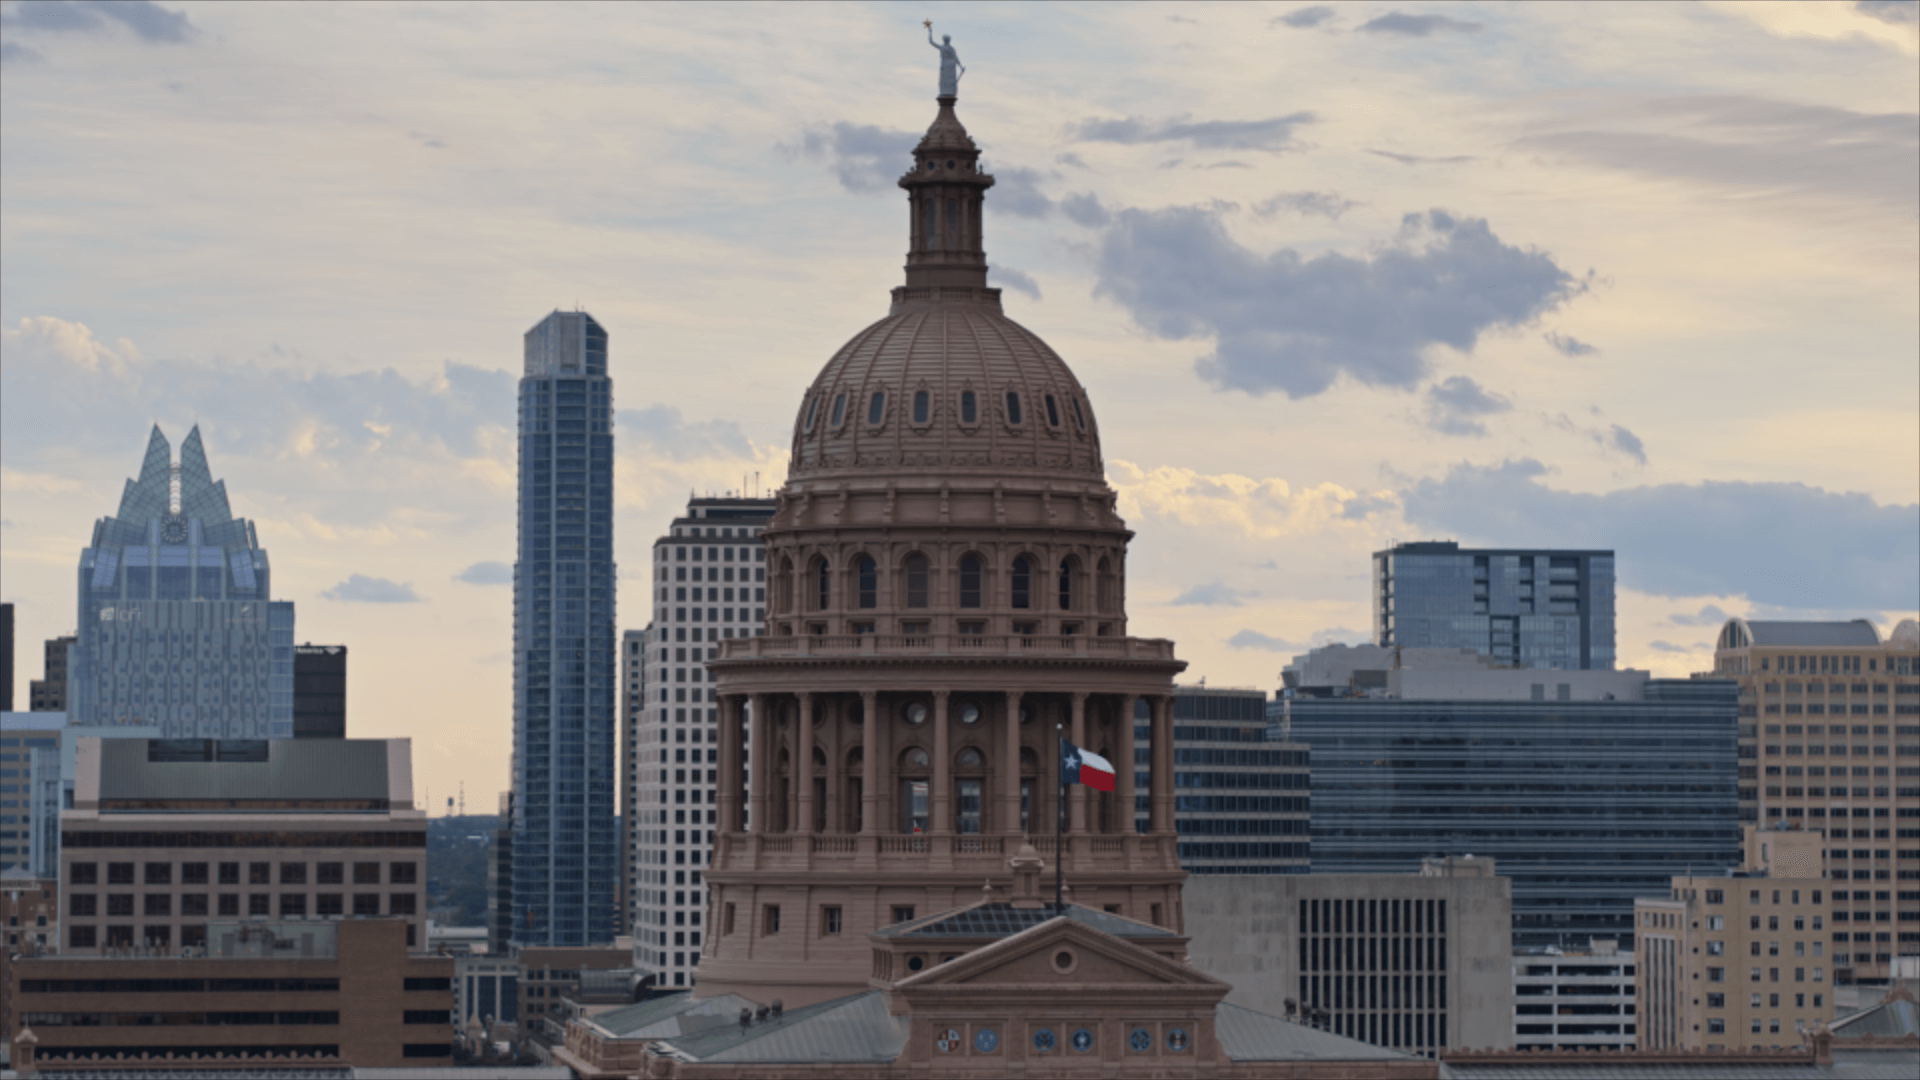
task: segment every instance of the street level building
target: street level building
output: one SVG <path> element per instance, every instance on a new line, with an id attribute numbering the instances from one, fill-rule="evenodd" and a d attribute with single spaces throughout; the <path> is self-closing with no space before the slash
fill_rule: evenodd
<path id="1" fill-rule="evenodd" d="M 1739 856 L 1735 798 L 1735 686 L 1727 680 L 1657 680 L 1640 671 L 1465 670 L 1450 662 L 1428 669 L 1421 651 L 1408 649 L 1380 689 L 1324 699 L 1293 689 L 1276 703 L 1272 729 L 1312 748 L 1312 862 L 1316 873 L 1392 873 L 1432 854 L 1467 853 L 1494 858 L 1513 883 L 1513 948 L 1583 948 L 1594 937 L 1613 938 L 1630 951 L 1634 897 L 1663 892 L 1670 877 L 1698 866 L 1727 865 Z"/>
<path id="2" fill-rule="evenodd" d="M 639 667 L 646 700 L 633 713 L 629 736 L 635 758 L 629 775 L 635 964 L 659 988 L 692 986 L 707 932 L 705 876 L 716 826 L 720 728 L 714 676 L 707 665 L 726 641 L 764 633 L 767 598 L 766 546 L 761 538 L 776 508 L 773 498 L 696 497 L 653 546 L 652 622 L 640 643 Z"/>
<path id="3" fill-rule="evenodd" d="M 618 924 L 619 834 L 617 798 L 615 565 L 613 559 L 613 445 L 607 332 L 586 313 L 555 311 L 524 335 L 524 374 L 519 384 L 518 550 L 514 576 L 514 703 L 511 939 L 528 946 L 582 946 L 609 940 Z"/>
<path id="4" fill-rule="evenodd" d="M 1842 982 L 1877 982 L 1891 977 L 1897 959 L 1920 965 L 1920 625 L 1906 619 L 1884 640 L 1871 622 L 1783 622 L 1734 619 L 1721 628 L 1712 677 L 1736 680 L 1739 686 L 1740 809 L 1742 820 L 1771 827 L 1790 825 L 1824 834 L 1832 886 L 1832 964 Z"/>
<path id="5" fill-rule="evenodd" d="M 1484 856 L 1424 859 L 1418 873 L 1316 874 L 1276 878 L 1229 875 L 1193 875 L 1183 887 L 1183 903 L 1193 936 L 1187 952 L 1193 967 L 1233 986 L 1225 1002 L 1269 1015 L 1284 1016 L 1366 1042 L 1432 1056 L 1445 1048 L 1511 1047 L 1513 990 L 1510 980 L 1511 885 Z"/>
<path id="6" fill-rule="evenodd" d="M 1075 902 L 1178 932 L 1181 871 L 1174 846 L 1171 681 L 1184 667 L 1170 641 L 1130 636 L 1125 600 L 1128 531 L 1106 478 L 1093 404 L 1067 364 L 1037 336 L 1003 314 L 1000 291 L 988 287 L 981 212 L 994 178 L 981 169 L 979 152 L 945 96 L 901 183 L 910 209 L 906 283 L 893 290 L 891 311 L 834 353 L 796 405 L 790 471 L 766 528 L 767 634 L 721 640 L 709 665 L 720 710 L 714 835 L 698 993 L 806 1005 L 869 989 L 872 932 L 965 903 L 987 883 L 1006 888 L 1009 858 L 1026 842 L 1063 865 Z M 1115 790 L 1057 789 L 1060 735 L 1115 764 Z M 1154 751 L 1148 834 L 1135 830 L 1134 709 L 1150 699 Z M 1056 844 L 1056 811 L 1065 798 L 1066 841 Z"/>
<path id="7" fill-rule="evenodd" d="M 452 958 L 416 953 L 406 947 L 407 924 L 397 919 L 373 918 L 340 921 L 217 919 L 208 924 L 207 944 L 189 954 L 156 952 L 16 957 L 12 963 L 13 1026 L 6 1032 L 15 1049 L 14 1068 L 21 1069 L 22 1027 L 34 1035 L 33 1058 L 43 1067 L 83 1068 L 92 1055 L 225 1055 L 229 1068 L 239 1055 L 254 1056 L 253 1068 L 416 1067 L 448 1062 L 451 1056 Z M 190 1065 L 177 1057 L 165 1067 L 170 1073 Z M 126 1068 L 134 1062 L 97 1062 L 101 1068 Z"/>
<path id="8" fill-rule="evenodd" d="M 44 679 L 29 682 L 30 711 L 66 713 L 68 698 L 69 650 L 76 642 L 76 637 L 69 635 L 48 640 L 44 646 Z"/>
<path id="9" fill-rule="evenodd" d="M 346 738 L 346 692 L 348 651 L 346 646 L 302 644 L 294 648 L 294 738 Z"/>
<path id="10" fill-rule="evenodd" d="M 1775 1049 L 1800 1046 L 1806 1033 L 1833 1020 L 1834 962 L 1849 946 L 1828 942 L 1824 923 L 1833 910 L 1823 871 L 1822 838 L 1818 832 L 1762 828 L 1746 825 L 1742 868 L 1712 875 L 1676 875 L 1664 895 L 1640 899 L 1635 906 L 1638 999 L 1641 1013 L 1638 1046 L 1649 1049 Z"/>
<path id="11" fill-rule="evenodd" d="M 409 740 L 183 740 L 82 738 L 77 744 L 74 807 L 61 813 L 65 953 L 87 956 L 139 948 L 165 953 L 208 948 L 215 922 L 269 919 L 325 926 L 348 918 L 392 917 L 404 948 L 424 948 L 426 818 L 413 802 Z"/>
<path id="12" fill-rule="evenodd" d="M 66 709 L 73 724 L 90 725 L 155 724 L 170 738 L 292 738 L 294 605 L 271 600 L 269 561 L 252 522 L 232 515 L 223 481 L 213 481 L 197 426 L 181 445 L 178 465 L 172 462 L 170 445 L 157 426 L 152 431 L 138 480 L 128 480 L 116 515 L 98 520 L 78 569 L 78 635 L 71 647 Z"/>
<path id="13" fill-rule="evenodd" d="M 1267 695 L 1255 689 L 1178 687 L 1173 702 L 1175 817 L 1178 859 L 1188 874 L 1306 874 L 1310 868 L 1308 747 L 1267 738 Z M 1151 778 L 1150 712 L 1144 700 L 1135 706 L 1135 765 L 1137 778 Z M 1143 831 L 1148 827 L 1151 808 L 1148 798 L 1136 795 L 1136 826 Z"/>
<path id="14" fill-rule="evenodd" d="M 1615 939 L 1593 939 L 1584 947 L 1539 946 L 1516 952 L 1512 958 L 1514 1047 L 1551 1050 L 1631 1050 L 1635 1045 L 1637 1019 L 1634 953 L 1621 949 Z"/>
<path id="15" fill-rule="evenodd" d="M 1509 549 L 1463 549 L 1453 542 L 1414 542 L 1377 552 L 1373 556 L 1374 643 L 1383 646 L 1473 649 L 1507 666 L 1540 669 L 1611 669 L 1615 661 L 1614 554 L 1611 550 Z"/>

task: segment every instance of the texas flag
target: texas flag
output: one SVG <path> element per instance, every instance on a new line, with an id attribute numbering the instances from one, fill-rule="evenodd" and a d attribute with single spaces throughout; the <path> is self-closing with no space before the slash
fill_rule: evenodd
<path id="1" fill-rule="evenodd" d="M 1061 767 L 1063 785 L 1079 783 L 1101 791 L 1113 792 L 1115 782 L 1115 770 L 1111 763 L 1101 756 L 1062 740 L 1062 752 Z"/>

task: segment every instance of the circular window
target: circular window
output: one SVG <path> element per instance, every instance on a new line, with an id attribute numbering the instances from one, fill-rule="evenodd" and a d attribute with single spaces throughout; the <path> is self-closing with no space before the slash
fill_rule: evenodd
<path id="1" fill-rule="evenodd" d="M 959 718 L 961 723 L 967 725 L 974 725 L 980 721 L 982 714 L 980 707 L 976 704 L 970 702 L 962 705 L 959 711 Z"/>
<path id="2" fill-rule="evenodd" d="M 977 1051 L 984 1053 L 991 1053 L 997 1049 L 998 1041 L 997 1034 L 993 1029 L 983 1028 L 976 1031 L 974 1038 L 974 1045 Z"/>
<path id="3" fill-rule="evenodd" d="M 1074 1030 L 1070 1038 L 1070 1045 L 1075 1052 L 1086 1053 L 1091 1051 L 1095 1042 L 1093 1033 L 1084 1027 Z"/>
<path id="4" fill-rule="evenodd" d="M 1032 1044 L 1036 1051 L 1043 1054 L 1052 1052 L 1056 1045 L 1056 1038 L 1054 1032 L 1049 1028 L 1039 1028 L 1032 1034 Z"/>
<path id="5" fill-rule="evenodd" d="M 1144 1028 L 1133 1028 L 1128 1035 L 1128 1046 L 1134 1053 L 1146 1053 L 1152 1048 L 1153 1040 L 1150 1032 Z"/>
<path id="6" fill-rule="evenodd" d="M 919 726 L 925 723 L 928 717 L 928 708 L 922 703 L 914 702 L 905 706 L 903 710 L 903 719 L 911 726 Z"/>
<path id="7" fill-rule="evenodd" d="M 1019 713 L 1021 725 L 1026 725 L 1032 723 L 1034 718 L 1034 714 L 1031 708 L 1025 705 L 1022 705 Z"/>
<path id="8" fill-rule="evenodd" d="M 921 970 L 925 967 L 925 958 L 919 955 L 909 956 L 906 967 L 911 971 L 917 972 Z"/>
<path id="9" fill-rule="evenodd" d="M 1055 953 L 1052 959 L 1052 963 L 1056 970 L 1062 974 L 1069 973 L 1077 966 L 1077 958 L 1071 950 L 1061 949 Z"/>
<path id="10" fill-rule="evenodd" d="M 950 170 L 954 169 L 956 166 L 956 162 L 950 158 L 946 163 L 946 168 Z"/>
<path id="11" fill-rule="evenodd" d="M 1169 1050 L 1176 1052 L 1182 1052 L 1187 1048 L 1189 1040 L 1188 1033 L 1182 1028 L 1177 1027 L 1170 1029 L 1166 1037 L 1166 1044 Z"/>

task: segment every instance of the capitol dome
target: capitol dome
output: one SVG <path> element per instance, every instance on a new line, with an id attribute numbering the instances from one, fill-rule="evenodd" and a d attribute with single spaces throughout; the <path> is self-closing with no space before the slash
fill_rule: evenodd
<path id="1" fill-rule="evenodd" d="M 915 166 L 899 180 L 914 207 L 906 286 L 894 289 L 891 313 L 858 334 L 835 354 L 809 387 L 795 419 L 790 476 L 799 479 L 903 469 L 947 473 L 1046 474 L 1079 481 L 1104 479 L 1097 424 L 1085 391 L 1062 359 L 1035 334 L 1003 315 L 999 289 L 988 288 L 980 222 L 984 193 L 995 181 L 979 169 L 979 152 L 947 102 L 914 152 Z"/>

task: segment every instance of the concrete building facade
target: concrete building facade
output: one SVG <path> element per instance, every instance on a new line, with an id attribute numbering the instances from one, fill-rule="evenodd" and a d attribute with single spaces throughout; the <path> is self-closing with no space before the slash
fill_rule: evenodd
<path id="1" fill-rule="evenodd" d="M 1649 1049 L 1775 1049 L 1801 1045 L 1805 1033 L 1834 1019 L 1834 963 L 1849 946 L 1828 940 L 1824 925 L 1834 909 L 1819 832 L 1745 827 L 1743 867 L 1725 874 L 1675 876 L 1666 895 L 1636 901 L 1637 962 L 1636 985 L 1642 1013 L 1637 1045 Z"/>
<path id="2" fill-rule="evenodd" d="M 1513 989 L 1513 1045 L 1518 1049 L 1555 1050 L 1629 1050 L 1635 1046 L 1637 1020 L 1635 955 L 1610 938 L 1593 939 L 1584 947 L 1538 947 L 1516 952 L 1512 959 Z"/>
<path id="3" fill-rule="evenodd" d="M 1511 1047 L 1513 988 L 1510 980 L 1511 882 L 1498 876 L 1492 859 L 1454 857 L 1425 860 L 1418 873 L 1314 874 L 1279 878 L 1196 874 L 1183 885 L 1183 903 L 1192 933 L 1188 959 L 1199 970 L 1234 987 L 1224 1000 L 1267 1015 L 1287 1016 L 1365 1042 L 1430 1055 L 1448 1048 Z"/>
<path id="4" fill-rule="evenodd" d="M 324 927 L 347 918 L 391 917 L 406 948 L 424 949 L 426 818 L 413 804 L 409 740 L 166 740 L 85 738 L 77 744 L 74 807 L 61 813 L 61 867 L 66 953 L 88 957 L 136 947 L 169 953 L 210 948 L 214 923 L 266 919 Z"/>
<path id="5" fill-rule="evenodd" d="M 1739 687 L 1740 812 L 1743 820 L 1771 827 L 1788 825 L 1823 834 L 1832 882 L 1831 960 L 1841 981 L 1880 981 L 1889 977 L 1899 957 L 1920 964 L 1920 625 L 1907 619 L 1884 639 L 1871 622 L 1776 622 L 1735 619 L 1724 625 L 1718 638 L 1713 677 L 1737 680 Z"/>
<path id="6" fill-rule="evenodd" d="M 709 926 L 705 925 L 706 874 L 716 830 L 720 713 L 709 663 L 725 642 L 764 633 L 767 598 L 766 548 L 762 536 L 776 508 L 773 498 L 696 497 L 653 546 L 652 622 L 642 637 L 628 683 L 642 686 L 646 699 L 631 713 L 629 733 L 634 759 L 628 774 L 633 923 L 636 965 L 660 988 L 692 986 Z"/>
<path id="7" fill-rule="evenodd" d="M 93 952 L 16 958 L 11 965 L 12 1025 L 6 1032 L 15 1049 L 14 1068 L 21 1068 L 19 1030 L 28 1027 L 37 1041 L 32 1054 L 40 1064 L 84 1068 L 91 1055 L 227 1055 L 275 1055 L 248 1062 L 256 1068 L 419 1067 L 451 1062 L 452 959 L 408 951 L 404 921 L 381 918 L 343 921 L 215 920 L 206 946 L 192 954 L 101 955 Z"/>

